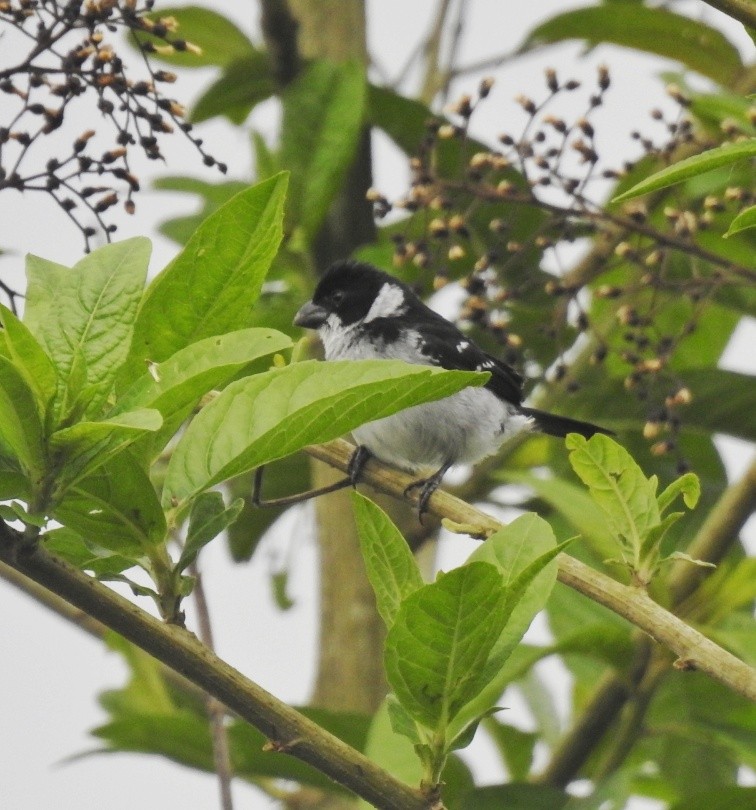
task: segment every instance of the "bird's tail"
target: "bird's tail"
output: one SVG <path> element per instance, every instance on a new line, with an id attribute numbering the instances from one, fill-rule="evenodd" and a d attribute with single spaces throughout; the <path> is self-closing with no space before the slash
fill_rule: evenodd
<path id="1" fill-rule="evenodd" d="M 570 433 L 577 433 L 588 438 L 598 433 L 611 436 L 615 435 L 614 432 L 591 423 L 549 413 L 534 408 L 520 407 L 521 413 L 533 419 L 538 429 L 542 432 L 552 436 L 563 437 Z"/>

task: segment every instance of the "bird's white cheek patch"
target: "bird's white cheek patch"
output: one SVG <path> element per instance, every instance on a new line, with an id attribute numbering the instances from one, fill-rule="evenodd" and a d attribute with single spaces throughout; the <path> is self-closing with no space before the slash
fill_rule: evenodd
<path id="1" fill-rule="evenodd" d="M 365 323 L 369 322 L 378 318 L 391 317 L 399 315 L 406 311 L 405 298 L 404 291 L 399 287 L 393 284 L 386 282 L 380 289 L 364 320 Z"/>

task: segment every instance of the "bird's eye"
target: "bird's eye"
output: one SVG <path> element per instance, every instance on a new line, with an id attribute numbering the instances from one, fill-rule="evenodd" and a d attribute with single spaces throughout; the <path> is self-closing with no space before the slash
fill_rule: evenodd
<path id="1" fill-rule="evenodd" d="M 345 295 L 344 290 L 336 290 L 330 296 L 332 304 L 337 306 L 343 302 Z"/>

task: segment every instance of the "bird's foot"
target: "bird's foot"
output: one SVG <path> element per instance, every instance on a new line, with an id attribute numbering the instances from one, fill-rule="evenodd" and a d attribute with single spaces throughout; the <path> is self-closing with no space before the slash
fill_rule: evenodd
<path id="1" fill-rule="evenodd" d="M 353 452 L 348 463 L 347 472 L 347 477 L 354 488 L 358 483 L 367 462 L 373 455 L 365 445 L 358 445 Z"/>
<path id="2" fill-rule="evenodd" d="M 409 496 L 413 490 L 420 489 L 420 493 L 418 499 L 418 516 L 421 523 L 424 515 L 428 510 L 428 504 L 431 497 L 439 486 L 445 474 L 451 465 L 451 463 L 445 463 L 438 471 L 428 478 L 420 479 L 407 486 L 404 491 L 404 496 Z"/>

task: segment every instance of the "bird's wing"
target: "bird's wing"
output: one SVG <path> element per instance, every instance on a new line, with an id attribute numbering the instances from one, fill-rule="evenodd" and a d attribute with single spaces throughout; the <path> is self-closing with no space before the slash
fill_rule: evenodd
<path id="1" fill-rule="evenodd" d="M 519 405 L 522 401 L 522 377 L 507 364 L 483 351 L 448 321 L 440 318 L 430 323 L 424 323 L 421 334 L 422 342 L 421 351 L 437 365 L 450 370 L 464 370 L 487 371 L 491 373 L 491 378 L 484 386 L 501 399 Z"/>

